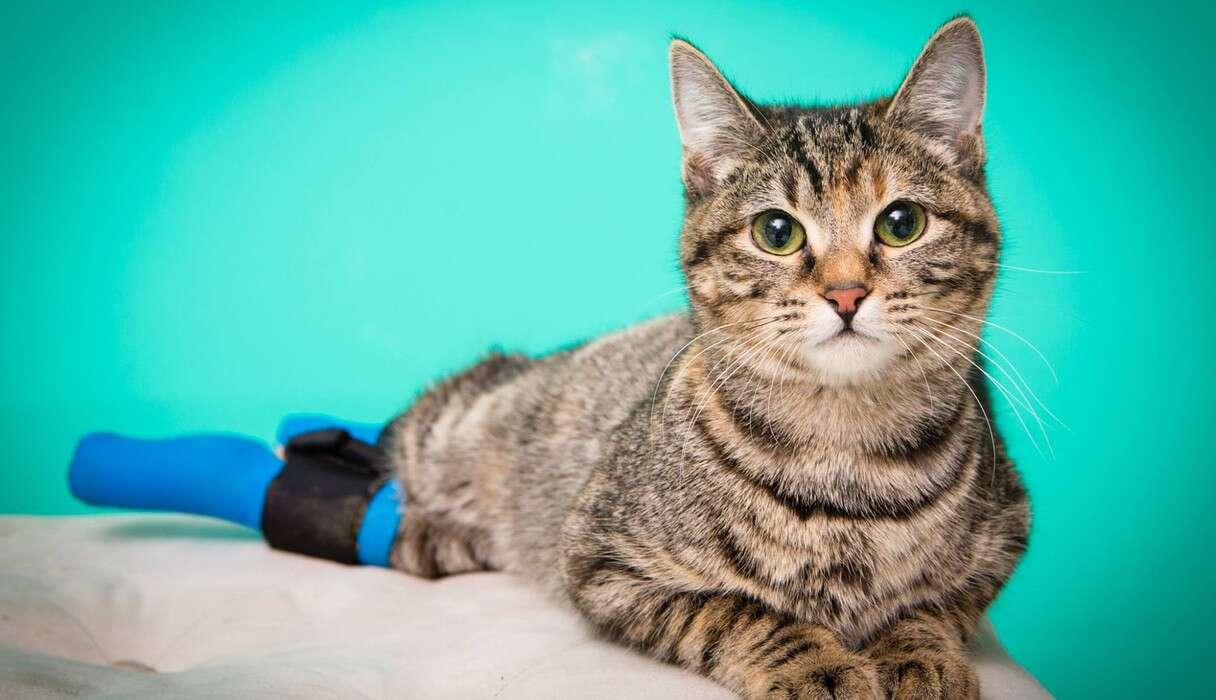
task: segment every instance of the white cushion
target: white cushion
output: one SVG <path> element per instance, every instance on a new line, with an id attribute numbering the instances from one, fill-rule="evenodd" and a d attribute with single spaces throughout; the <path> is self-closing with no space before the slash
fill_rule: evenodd
<path id="1" fill-rule="evenodd" d="M 171 515 L 124 515 L 92 517 L 0 517 L 0 698 L 122 697 L 127 698 L 228 698 L 277 697 L 334 698 L 730 698 L 730 694 L 709 681 L 596 638 L 572 610 L 509 574 L 479 573 L 429 581 L 378 568 L 345 566 L 270 550 L 258 537 L 236 526 L 200 518 Z M 974 651 L 985 698 L 1049 698 L 1032 678 L 1005 655 L 986 625 Z"/>

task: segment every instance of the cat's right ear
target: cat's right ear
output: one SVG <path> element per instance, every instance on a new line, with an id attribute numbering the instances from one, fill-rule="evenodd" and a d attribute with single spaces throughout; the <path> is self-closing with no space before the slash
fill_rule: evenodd
<path id="1" fill-rule="evenodd" d="M 986 72 L 981 38 L 975 22 L 965 15 L 946 22 L 929 40 L 888 107 L 887 114 L 894 122 L 923 135 L 945 147 L 944 154 L 955 161 L 983 166 L 984 156 L 981 122 L 985 99 Z"/>
<path id="2" fill-rule="evenodd" d="M 684 149 L 683 176 L 688 195 L 694 199 L 708 194 L 732 171 L 745 151 L 755 148 L 763 133 L 763 128 L 758 119 L 756 108 L 731 85 L 704 54 L 687 41 L 675 39 L 671 42 L 669 55 L 673 102 L 679 130 Z"/>

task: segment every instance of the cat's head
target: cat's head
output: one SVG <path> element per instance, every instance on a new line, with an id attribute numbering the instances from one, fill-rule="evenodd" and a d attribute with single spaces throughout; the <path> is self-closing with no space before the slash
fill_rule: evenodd
<path id="1" fill-rule="evenodd" d="M 703 53 L 681 39 L 672 42 L 670 56 L 674 104 L 684 150 L 683 170 L 687 207 L 679 252 L 698 329 L 727 335 L 763 358 L 765 350 L 780 349 L 826 381 L 843 383 L 881 379 L 887 369 L 930 346 L 937 354 L 950 352 L 940 341 L 943 326 L 964 344 L 977 331 L 991 295 L 999 247 L 998 223 L 985 186 L 981 119 L 985 96 L 985 71 L 980 36 L 972 20 L 960 16 L 934 33 L 893 97 L 857 105 L 819 108 L 756 105 L 734 89 Z"/>

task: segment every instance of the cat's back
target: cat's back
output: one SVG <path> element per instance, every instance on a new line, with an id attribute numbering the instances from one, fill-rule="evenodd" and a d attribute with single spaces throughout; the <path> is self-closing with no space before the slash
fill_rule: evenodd
<path id="1" fill-rule="evenodd" d="M 536 418 L 549 417 L 553 422 L 531 421 L 520 426 L 523 439 L 556 448 L 563 443 L 598 440 L 608 434 L 642 403 L 649 404 L 657 389 L 660 376 L 693 335 L 692 325 L 686 314 L 674 314 L 653 319 L 603 336 L 574 348 L 538 360 L 534 377 L 524 396 L 524 406 L 537 414 Z"/>
<path id="2" fill-rule="evenodd" d="M 456 441 L 479 441 L 479 431 L 493 427 L 497 430 L 509 428 L 516 447 L 534 446 L 539 451 L 573 439 L 584 440 L 623 420 L 638 402 L 648 399 L 664 369 L 692 337 L 692 323 L 685 313 L 661 316 L 537 358 L 516 354 L 490 353 L 474 365 L 429 388 L 386 428 L 384 442 L 402 451 L 409 442 L 420 452 L 410 458 L 422 458 L 422 453 L 452 449 Z"/>
<path id="3" fill-rule="evenodd" d="M 613 431 L 638 409 L 649 405 L 663 371 L 693 336 L 692 322 L 684 313 L 656 318 L 540 358 L 495 353 L 427 391 L 385 431 L 384 444 L 408 494 L 407 513 L 425 520 L 432 531 L 459 531 L 461 539 L 477 542 L 475 557 L 492 568 L 507 569 L 546 579 L 556 572 L 557 537 L 570 504 L 603 454 Z"/>

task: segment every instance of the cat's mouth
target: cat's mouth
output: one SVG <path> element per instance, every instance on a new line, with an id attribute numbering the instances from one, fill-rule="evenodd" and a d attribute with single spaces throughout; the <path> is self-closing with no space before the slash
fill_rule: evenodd
<path id="1" fill-rule="evenodd" d="M 843 328 L 832 336 L 820 342 L 821 345 L 836 343 L 859 343 L 878 342 L 877 338 L 862 332 L 851 326 Z"/>

